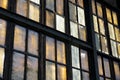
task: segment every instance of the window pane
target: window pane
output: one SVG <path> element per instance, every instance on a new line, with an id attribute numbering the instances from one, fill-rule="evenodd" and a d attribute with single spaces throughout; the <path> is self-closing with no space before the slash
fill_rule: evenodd
<path id="1" fill-rule="evenodd" d="M 5 43 L 6 30 L 6 22 L 5 21 L 0 19 L 0 45 L 4 45 Z"/>
<path id="2" fill-rule="evenodd" d="M 100 80 L 104 80 L 104 78 L 102 77 L 100 77 Z"/>
<path id="3" fill-rule="evenodd" d="M 118 63 L 116 62 L 114 62 L 114 67 L 116 80 L 120 80 L 120 68 Z"/>
<path id="4" fill-rule="evenodd" d="M 64 18 L 58 15 L 56 15 L 56 29 L 62 32 L 65 32 L 65 22 Z"/>
<path id="5" fill-rule="evenodd" d="M 12 71 L 12 80 L 23 80 L 24 76 L 24 55 L 19 53 L 14 52 L 13 56 L 13 60 Z"/>
<path id="6" fill-rule="evenodd" d="M 7 5 L 8 1 L 9 0 L 0 0 L 0 7 L 7 9 L 8 3 Z"/>
<path id="7" fill-rule="evenodd" d="M 46 25 L 50 27 L 54 28 L 54 14 L 48 11 L 46 11 Z"/>
<path id="8" fill-rule="evenodd" d="M 96 47 L 98 51 L 101 51 L 100 45 L 100 41 L 99 34 L 96 34 L 95 32 L 95 39 Z"/>
<path id="9" fill-rule="evenodd" d="M 84 7 L 83 4 L 83 0 L 78 0 L 78 5 L 82 7 Z"/>
<path id="10" fill-rule="evenodd" d="M 97 9 L 98 15 L 99 17 L 103 17 L 102 7 L 101 4 L 97 3 Z"/>
<path id="11" fill-rule="evenodd" d="M 108 54 L 108 50 L 106 37 L 101 36 L 102 49 L 102 52 L 106 53 L 107 54 Z"/>
<path id="12" fill-rule="evenodd" d="M 21 27 L 17 25 L 15 27 L 14 42 L 14 49 L 20 50 L 23 51 L 25 50 L 25 39 L 26 33 L 26 29 Z"/>
<path id="13" fill-rule="evenodd" d="M 104 21 L 103 20 L 99 18 L 99 22 L 100 32 L 101 34 L 105 35 L 105 34 Z"/>
<path id="14" fill-rule="evenodd" d="M 56 7 L 57 13 L 61 14 L 62 16 L 64 13 L 64 0 L 56 0 Z"/>
<path id="15" fill-rule="evenodd" d="M 55 40 L 53 38 L 47 37 L 46 38 L 46 58 L 51 60 L 55 60 Z"/>
<path id="16" fill-rule="evenodd" d="M 74 46 L 71 46 L 71 51 L 72 49 L 71 53 L 72 51 L 72 66 L 78 68 L 80 68 L 79 55 L 79 48 Z"/>
<path id="17" fill-rule="evenodd" d="M 57 68 L 58 68 L 57 73 L 58 71 L 57 75 L 58 74 L 57 78 L 59 79 L 57 80 L 67 80 L 66 69 L 66 67 L 64 66 L 58 65 Z"/>
<path id="18" fill-rule="evenodd" d="M 93 15 L 93 19 L 94 25 L 94 31 L 98 33 L 98 26 L 97 17 Z"/>
<path id="19" fill-rule="evenodd" d="M 115 37 L 113 25 L 108 23 L 109 32 L 110 36 L 110 38 L 115 39 Z"/>
<path id="20" fill-rule="evenodd" d="M 80 76 L 80 71 L 75 69 L 72 69 L 73 79 L 74 80 L 81 80 L 81 76 L 80 78 L 81 74 Z"/>
<path id="21" fill-rule="evenodd" d="M 117 14 L 114 12 L 112 12 L 113 20 L 114 24 L 117 25 L 118 25 L 118 23 Z"/>
<path id="22" fill-rule="evenodd" d="M 40 4 L 40 0 L 29 0 L 38 4 Z"/>
<path id="23" fill-rule="evenodd" d="M 78 38 L 78 28 L 76 23 L 70 21 L 70 27 L 71 35 L 77 38 Z"/>
<path id="24" fill-rule="evenodd" d="M 115 30 L 116 40 L 120 42 L 120 33 L 119 29 L 115 27 Z"/>
<path id="25" fill-rule="evenodd" d="M 4 63 L 5 52 L 3 48 L 0 48 L 0 77 L 3 77 L 3 73 Z"/>
<path id="26" fill-rule="evenodd" d="M 100 56 L 98 56 L 98 62 L 99 74 L 102 75 L 103 75 L 103 71 L 102 64 L 102 60 Z"/>
<path id="27" fill-rule="evenodd" d="M 107 19 L 108 21 L 112 23 L 111 11 L 107 8 L 106 7 Z"/>
<path id="28" fill-rule="evenodd" d="M 55 64 L 51 62 L 46 61 L 46 80 L 56 80 L 55 77 L 55 73 L 56 75 L 55 70 Z"/>
<path id="29" fill-rule="evenodd" d="M 83 50 L 81 50 L 81 63 L 82 69 L 84 69 L 88 71 L 89 71 L 88 64 L 88 58 L 87 51 Z"/>
<path id="30" fill-rule="evenodd" d="M 119 42 L 117 46 L 118 48 L 118 55 L 120 59 L 120 45 Z"/>
<path id="31" fill-rule="evenodd" d="M 78 12 L 78 20 L 79 24 L 83 24 L 81 25 L 85 26 L 85 17 L 84 10 L 82 8 L 78 7 L 77 6 Z"/>
<path id="32" fill-rule="evenodd" d="M 86 41 L 86 27 L 80 26 L 79 24 L 79 38 L 84 41 Z"/>
<path id="33" fill-rule="evenodd" d="M 89 73 L 83 72 L 82 71 L 83 76 L 83 80 L 90 80 L 89 75 Z"/>
<path id="34" fill-rule="evenodd" d="M 30 57 L 30 55 L 27 59 L 27 80 L 38 80 L 38 59 L 33 57 Z"/>
<path id="35" fill-rule="evenodd" d="M 95 2 L 96 1 L 92 0 L 92 10 L 95 15 L 96 13 Z"/>
<path id="36" fill-rule="evenodd" d="M 46 0 L 46 8 L 50 9 L 50 10 L 54 11 L 54 0 Z"/>
<path id="37" fill-rule="evenodd" d="M 38 33 L 35 32 L 31 30 L 29 30 L 28 35 L 28 52 L 35 55 L 38 55 Z"/>
<path id="38" fill-rule="evenodd" d="M 57 61 L 61 63 L 65 63 L 64 64 L 66 63 L 65 52 L 65 44 L 63 42 L 59 41 L 57 41 Z"/>

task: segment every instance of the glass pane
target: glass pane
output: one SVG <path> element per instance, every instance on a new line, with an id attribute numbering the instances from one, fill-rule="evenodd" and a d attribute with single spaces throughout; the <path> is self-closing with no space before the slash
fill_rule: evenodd
<path id="1" fill-rule="evenodd" d="M 107 8 L 106 7 L 107 19 L 108 21 L 112 23 L 111 11 Z"/>
<path id="2" fill-rule="evenodd" d="M 55 40 L 53 38 L 47 37 L 46 38 L 46 58 L 51 60 L 55 60 Z"/>
<path id="3" fill-rule="evenodd" d="M 54 28 L 54 14 L 48 11 L 46 11 L 46 25 L 50 27 Z"/>
<path id="4" fill-rule="evenodd" d="M 84 7 L 83 4 L 83 0 L 78 0 L 78 5 L 82 7 Z"/>
<path id="5" fill-rule="evenodd" d="M 83 79 L 84 80 L 90 80 L 89 75 L 89 73 L 83 72 L 82 71 Z"/>
<path id="6" fill-rule="evenodd" d="M 79 50 L 81 51 L 81 63 L 82 69 L 89 71 L 88 64 L 88 58 L 87 51 L 83 50 Z"/>
<path id="7" fill-rule="evenodd" d="M 64 0 L 56 0 L 56 7 L 57 13 L 61 14 L 62 16 L 64 13 Z"/>
<path id="8" fill-rule="evenodd" d="M 113 25 L 109 23 L 108 24 L 109 31 L 110 37 L 110 38 L 115 39 L 115 35 Z"/>
<path id="9" fill-rule="evenodd" d="M 65 22 L 64 18 L 58 15 L 56 15 L 56 29 L 62 32 L 65 32 Z"/>
<path id="10" fill-rule="evenodd" d="M 96 34 L 95 32 L 95 39 L 96 47 L 98 51 L 101 51 L 100 45 L 100 41 L 99 34 Z"/>
<path id="11" fill-rule="evenodd" d="M 107 54 L 108 54 L 108 50 L 106 37 L 102 36 L 101 37 L 102 48 L 102 52 L 106 53 Z"/>
<path id="12" fill-rule="evenodd" d="M 79 38 L 84 41 L 86 41 L 86 27 L 80 26 L 79 24 Z"/>
<path id="13" fill-rule="evenodd" d="M 70 21 L 70 27 L 71 35 L 77 38 L 78 38 L 78 28 L 76 23 Z"/>
<path id="14" fill-rule="evenodd" d="M 114 24 L 117 25 L 118 25 L 118 23 L 117 14 L 114 12 L 112 12 L 113 20 Z"/>
<path id="15" fill-rule="evenodd" d="M 59 41 L 57 41 L 57 61 L 61 63 L 65 63 L 64 64 L 66 63 L 66 60 L 65 55 L 66 57 L 65 52 L 65 44 L 63 42 Z"/>
<path id="16" fill-rule="evenodd" d="M 96 13 L 95 2 L 96 1 L 92 0 L 92 10 L 95 15 Z"/>
<path id="17" fill-rule="evenodd" d="M 29 0 L 38 4 L 40 4 L 40 0 Z"/>
<path id="18" fill-rule="evenodd" d="M 79 24 L 83 24 L 81 25 L 85 26 L 85 18 L 84 9 L 83 9 L 79 7 L 77 7 L 78 11 L 78 20 Z"/>
<path id="19" fill-rule="evenodd" d="M 97 3 L 97 12 L 99 17 L 103 17 L 102 7 L 101 4 Z"/>
<path id="20" fill-rule="evenodd" d="M 107 77 L 111 77 L 110 72 L 110 67 L 108 59 L 104 59 L 106 58 L 102 59 L 104 60 L 104 64 L 105 76 Z"/>
<path id="21" fill-rule="evenodd" d="M 119 29 L 115 27 L 115 30 L 116 40 L 120 42 L 120 33 Z"/>
<path id="22" fill-rule="evenodd" d="M 3 77 L 3 73 L 4 63 L 5 52 L 3 48 L 0 48 L 0 77 Z"/>
<path id="23" fill-rule="evenodd" d="M 27 80 L 38 80 L 38 59 L 33 57 L 30 57 L 30 55 L 27 59 Z"/>
<path id="24" fill-rule="evenodd" d="M 100 80 L 104 80 L 104 78 L 102 77 L 100 77 Z"/>
<path id="25" fill-rule="evenodd" d="M 38 33 L 35 32 L 31 30 L 29 30 L 28 35 L 28 52 L 35 55 L 38 55 Z"/>
<path id="26" fill-rule="evenodd" d="M 81 80 L 81 76 L 80 78 L 81 75 L 79 70 L 73 69 L 72 68 L 73 76 L 73 80 Z"/>
<path id="27" fill-rule="evenodd" d="M 21 50 L 21 51 L 25 51 L 25 41 L 26 33 L 26 29 L 17 25 L 15 27 L 14 42 L 14 49 Z"/>
<path id="28" fill-rule="evenodd" d="M 76 22 L 77 22 L 76 13 L 76 6 L 70 3 L 69 4 L 69 9 L 70 13 L 69 11 L 70 17 L 70 19 Z"/>
<path id="29" fill-rule="evenodd" d="M 4 45 L 5 43 L 6 30 L 6 22 L 5 21 L 0 19 L 0 45 Z"/>
<path id="30" fill-rule="evenodd" d="M 0 0 L 0 7 L 7 9 L 8 4 L 8 0 Z"/>
<path id="31" fill-rule="evenodd" d="M 54 11 L 54 0 L 46 0 L 46 8 L 50 9 L 50 10 Z"/>
<path id="32" fill-rule="evenodd" d="M 57 69 L 58 74 L 57 72 L 58 76 L 57 77 L 58 79 L 56 80 L 67 80 L 66 69 L 66 67 L 64 66 L 58 65 L 57 67 L 58 71 Z"/>
<path id="33" fill-rule="evenodd" d="M 98 26 L 97 17 L 93 15 L 93 19 L 94 25 L 94 31 L 98 33 Z"/>
<path id="34" fill-rule="evenodd" d="M 36 5 L 32 3 L 30 3 L 29 8 L 29 18 L 38 22 L 39 22 L 39 14 L 40 16 L 39 11 L 39 6 Z"/>
<path id="35" fill-rule="evenodd" d="M 51 62 L 46 61 L 46 80 L 56 80 L 55 77 L 56 77 L 55 74 L 56 74 L 55 71 L 55 64 Z"/>
<path id="36" fill-rule="evenodd" d="M 27 10 L 28 12 L 27 7 L 27 1 L 25 0 L 17 0 L 17 10 L 16 10 L 18 14 L 25 16 L 27 16 Z"/>
<path id="37" fill-rule="evenodd" d="M 105 35 L 105 34 L 104 21 L 103 20 L 99 18 L 99 22 L 100 32 L 101 34 Z"/>
<path id="38" fill-rule="evenodd" d="M 119 42 L 117 46 L 118 48 L 118 55 L 120 59 L 120 45 Z"/>
<path id="39" fill-rule="evenodd" d="M 72 56 L 72 66 L 78 68 L 80 68 L 79 55 L 79 48 L 74 46 L 71 46 L 71 48 L 72 52 L 71 50 Z"/>
<path id="40" fill-rule="evenodd" d="M 75 0 L 68 0 L 70 1 L 74 3 L 75 3 Z"/>
<path id="41" fill-rule="evenodd" d="M 98 62 L 99 74 L 102 75 L 103 75 L 103 71 L 102 64 L 102 60 L 100 56 L 98 56 Z"/>
<path id="42" fill-rule="evenodd" d="M 12 80 L 23 80 L 24 78 L 24 55 L 19 53 L 14 52 L 13 56 L 13 60 L 12 71 Z"/>
<path id="43" fill-rule="evenodd" d="M 116 62 L 114 62 L 114 68 L 116 80 L 120 80 L 120 68 L 118 63 Z"/>

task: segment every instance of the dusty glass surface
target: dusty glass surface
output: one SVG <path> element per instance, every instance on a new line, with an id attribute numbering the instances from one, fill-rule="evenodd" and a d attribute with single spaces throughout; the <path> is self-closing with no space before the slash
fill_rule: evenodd
<path id="1" fill-rule="evenodd" d="M 0 0 L 0 7 L 7 9 L 8 4 L 8 0 Z"/>
<path id="2" fill-rule="evenodd" d="M 81 40 L 86 41 L 87 40 L 86 37 L 87 37 L 86 32 L 86 27 L 80 26 L 79 24 L 79 37 Z"/>
<path id="3" fill-rule="evenodd" d="M 81 70 L 72 69 L 72 72 L 73 80 L 81 80 L 80 71 Z"/>
<path id="4" fill-rule="evenodd" d="M 106 8 L 107 18 L 108 21 L 112 23 L 112 20 L 111 13 L 110 9 Z"/>
<path id="5" fill-rule="evenodd" d="M 97 3 L 96 6 L 97 4 L 97 12 L 99 17 L 103 17 L 103 13 L 101 4 Z"/>
<path id="6" fill-rule="evenodd" d="M 95 39 L 96 47 L 98 51 L 101 51 L 100 45 L 100 41 L 99 34 L 95 33 Z"/>
<path id="7" fill-rule="evenodd" d="M 64 15 L 64 0 L 56 0 L 56 7 L 57 13 L 61 14 L 59 15 Z"/>
<path id="8" fill-rule="evenodd" d="M 118 25 L 118 21 L 116 12 L 112 12 L 113 22 L 115 25 Z"/>
<path id="9" fill-rule="evenodd" d="M 102 60 L 100 56 L 98 56 L 98 63 L 99 75 L 103 75 L 103 71 L 102 64 Z"/>
<path id="10" fill-rule="evenodd" d="M 98 26 L 97 17 L 93 15 L 93 19 L 94 27 L 94 31 L 98 33 Z"/>
<path id="11" fill-rule="evenodd" d="M 54 11 L 54 0 L 46 0 L 46 8 L 51 10 Z"/>
<path id="12" fill-rule="evenodd" d="M 114 62 L 114 67 L 116 80 L 120 80 L 120 68 L 118 63 L 116 62 Z"/>
<path id="13" fill-rule="evenodd" d="M 82 71 L 83 79 L 84 80 L 90 80 L 89 73 L 83 72 Z"/>
<path id="14" fill-rule="evenodd" d="M 112 24 L 108 23 L 109 32 L 110 36 L 110 38 L 115 39 L 115 35 L 114 28 Z"/>
<path id="15" fill-rule="evenodd" d="M 103 20 L 99 18 L 99 22 L 100 32 L 101 34 L 105 35 L 105 34 L 104 21 Z"/>
<path id="16" fill-rule="evenodd" d="M 111 42 L 112 54 L 113 56 L 118 57 L 117 51 L 117 47 L 115 46 L 117 46 L 115 41 L 111 41 L 113 40 L 109 41 Z"/>
<path id="17" fill-rule="evenodd" d="M 106 37 L 102 36 L 101 35 L 101 39 L 102 51 L 103 52 L 107 54 L 108 54 L 108 47 Z"/>

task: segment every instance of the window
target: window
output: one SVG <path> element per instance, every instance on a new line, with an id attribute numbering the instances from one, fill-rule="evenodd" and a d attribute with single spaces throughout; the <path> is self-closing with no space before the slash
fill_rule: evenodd
<path id="1" fill-rule="evenodd" d="M 8 4 L 8 0 L 0 0 L 0 7 L 5 8 L 3 9 L 7 9 Z"/>
<path id="2" fill-rule="evenodd" d="M 118 63 L 114 61 L 113 64 L 114 62 L 114 68 L 116 80 L 119 80 L 120 78 L 120 70 L 119 63 Z"/>

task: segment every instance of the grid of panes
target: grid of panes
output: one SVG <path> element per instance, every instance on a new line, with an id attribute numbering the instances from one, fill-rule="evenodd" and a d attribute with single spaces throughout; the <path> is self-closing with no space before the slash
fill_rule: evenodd
<path id="1" fill-rule="evenodd" d="M 3 9 L 7 9 L 8 4 L 7 6 L 8 3 L 8 0 L 0 0 L 0 7 L 5 8 Z"/>
<path id="2" fill-rule="evenodd" d="M 80 49 L 78 49 L 80 48 L 72 45 L 71 48 L 71 52 L 72 66 L 72 80 L 90 80 L 89 72 L 88 59 L 88 54 L 86 50 Z"/>
<path id="3" fill-rule="evenodd" d="M 39 22 L 40 20 L 40 6 L 41 8 L 40 4 L 40 0 L 16 0 L 16 13 L 17 13 L 24 16 L 29 18 L 35 21 Z"/>
<path id="4" fill-rule="evenodd" d="M 99 76 L 100 80 L 111 80 L 111 76 L 110 67 L 109 59 L 99 56 L 98 57 L 98 66 L 99 74 L 100 78 Z"/>
<path id="5" fill-rule="evenodd" d="M 45 24 L 50 27 L 62 32 L 65 33 L 65 22 L 64 9 L 64 1 L 66 0 L 45 0 L 46 3 L 45 10 L 46 8 L 45 12 L 46 16 L 44 17 L 46 17 L 45 20 L 46 18 Z"/>
<path id="6" fill-rule="evenodd" d="M 112 55 L 116 57 L 119 57 L 120 59 L 120 31 L 118 25 L 117 13 L 113 11 L 112 11 L 108 8 L 106 8 L 107 19 L 109 32 L 110 39 L 111 45 Z"/>
<path id="7" fill-rule="evenodd" d="M 38 80 L 38 64 L 39 54 L 38 50 L 39 38 L 39 34 L 36 32 L 32 30 L 29 30 L 25 28 L 18 25 L 15 25 L 14 36 L 14 47 L 12 55 L 13 56 L 12 59 L 12 73 L 11 80 L 25 80 L 23 79 L 28 80 Z"/>
<path id="8" fill-rule="evenodd" d="M 106 36 L 105 31 L 104 20 L 102 6 L 100 3 L 96 2 L 93 0 L 92 1 L 92 5 L 93 17 L 94 31 L 95 35 L 96 47 L 97 50 L 102 52 L 108 54 L 108 48 Z"/>
<path id="9" fill-rule="evenodd" d="M 6 21 L 1 19 L 0 20 L 0 78 L 3 77 L 3 72 L 4 66 L 5 52 L 5 46 L 6 32 Z"/>
<path id="10" fill-rule="evenodd" d="M 84 41 L 86 41 L 86 39 L 87 35 L 85 34 L 87 34 L 86 31 L 85 17 L 84 6 L 83 0 L 69 0 L 69 11 L 70 25 L 70 33 L 73 37 L 78 38 Z"/>
<path id="11" fill-rule="evenodd" d="M 65 52 L 66 54 L 65 47 L 65 43 L 61 41 L 55 39 L 51 37 L 46 36 L 46 48 L 45 52 L 46 50 L 45 59 L 46 57 L 45 64 L 45 80 L 67 80 L 66 67 L 66 56 Z"/>

